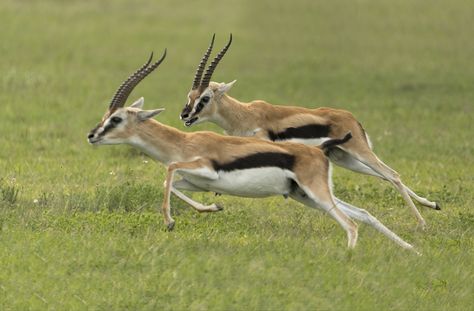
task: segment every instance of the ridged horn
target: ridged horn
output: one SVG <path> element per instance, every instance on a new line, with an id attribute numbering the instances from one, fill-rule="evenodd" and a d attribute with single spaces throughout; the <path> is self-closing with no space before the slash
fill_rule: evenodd
<path id="1" fill-rule="evenodd" d="M 215 38 L 215 33 L 212 38 L 211 42 L 208 48 L 200 62 L 196 71 L 192 87 L 192 91 L 198 88 L 200 84 L 202 75 L 209 57 L 212 51 L 213 46 Z"/>
<path id="2" fill-rule="evenodd" d="M 166 57 L 167 50 L 165 49 L 163 54 L 161 58 L 157 61 L 151 65 L 150 64 L 153 57 L 153 51 L 150 56 L 147 62 L 125 80 L 120 86 L 116 92 L 110 104 L 109 108 L 110 110 L 118 108 L 123 107 L 130 94 L 133 90 L 142 80 L 159 66 Z"/>
<path id="3" fill-rule="evenodd" d="M 200 87 L 201 91 L 208 87 L 213 73 L 219 62 L 223 57 L 232 43 L 232 34 L 230 34 L 230 37 L 228 42 L 226 45 L 218 54 L 213 60 L 206 71 L 206 72 L 202 80 Z"/>

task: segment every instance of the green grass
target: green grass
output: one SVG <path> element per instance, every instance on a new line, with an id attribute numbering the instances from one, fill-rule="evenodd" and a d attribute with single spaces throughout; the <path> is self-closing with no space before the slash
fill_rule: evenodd
<path id="1" fill-rule="evenodd" d="M 471 1 L 249 1 L 135 1 L 4 1 L 0 3 L 1 36 L 0 81 L 0 310 L 121 310 L 250 310 L 286 309 L 377 310 L 468 310 L 474 303 L 474 211 L 474 151 L 472 127 L 474 120 L 474 42 L 474 19 Z M 180 201 L 172 199 L 172 212 L 177 224 L 174 232 L 165 232 L 157 207 L 161 201 L 164 169 L 136 151 L 124 146 L 93 148 L 86 143 L 87 132 L 99 121 L 117 85 L 154 50 L 158 54 L 167 46 L 169 54 L 164 64 L 135 90 L 130 99 L 146 96 L 146 107 L 168 109 L 156 119 L 185 130 L 177 117 L 191 84 L 195 68 L 214 31 L 220 47 L 232 31 L 234 44 L 214 76 L 215 81 L 239 80 L 230 94 L 242 100 L 263 99 L 276 104 L 296 104 L 309 107 L 330 106 L 351 110 L 370 133 L 378 155 L 402 174 L 404 181 L 416 191 L 442 204 L 442 212 L 420 208 L 429 226 L 425 232 L 415 229 L 415 221 L 397 193 L 386 183 L 336 168 L 334 174 L 336 196 L 366 209 L 423 252 L 422 258 L 404 251 L 373 230 L 361 224 L 357 249 L 347 252 L 344 232 L 327 216 L 281 198 L 249 199 L 193 193 L 195 201 L 221 203 L 226 210 L 213 214 L 198 214 Z M 192 129 L 219 129 L 209 125 L 200 125 Z"/>

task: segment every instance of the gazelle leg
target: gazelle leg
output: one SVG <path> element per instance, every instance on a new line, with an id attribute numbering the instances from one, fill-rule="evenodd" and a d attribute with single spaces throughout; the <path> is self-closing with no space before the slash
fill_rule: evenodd
<path id="1" fill-rule="evenodd" d="M 179 170 L 191 172 L 202 177 L 211 179 L 214 178 L 218 178 L 216 173 L 209 169 L 207 167 L 204 160 L 200 159 L 190 162 L 177 162 L 173 163 L 168 166 L 167 175 L 165 181 L 165 188 L 162 209 L 165 221 L 165 225 L 167 226 L 168 230 L 172 230 L 174 226 L 175 222 L 172 218 L 170 212 L 170 196 L 172 189 L 172 184 L 174 173 L 175 171 Z M 203 169 L 200 172 L 199 169 Z"/>
<path id="2" fill-rule="evenodd" d="M 405 185 L 403 183 L 400 178 L 398 173 L 382 161 L 374 154 L 371 151 L 371 155 L 369 157 L 373 159 L 372 161 L 374 162 L 384 169 L 393 176 L 393 178 L 389 178 L 389 181 L 394 182 L 401 187 L 404 188 L 407 194 L 421 204 L 428 207 L 439 210 L 440 209 L 439 205 L 435 202 L 430 201 L 425 198 L 419 196 L 413 191 Z"/>
<path id="3" fill-rule="evenodd" d="M 371 226 L 386 236 L 404 249 L 408 249 L 413 251 L 417 253 L 412 245 L 406 242 L 393 232 L 386 227 L 378 220 L 368 212 L 366 210 L 356 207 L 335 197 L 336 205 L 339 208 L 349 216 L 355 219 L 367 224 Z"/>
<path id="4" fill-rule="evenodd" d="M 174 195 L 191 206 L 192 207 L 197 211 L 201 213 L 202 212 L 213 212 L 220 211 L 224 208 L 216 204 L 207 205 L 207 206 L 193 200 L 175 188 L 173 183 L 173 185 L 171 189 L 171 191 Z"/>
<path id="5" fill-rule="evenodd" d="M 413 214 L 417 218 L 418 222 L 422 229 L 426 228 L 426 223 L 422 216 L 414 204 L 400 178 L 398 173 L 386 165 L 380 160 L 372 153 L 367 156 L 363 159 L 358 158 L 362 163 L 366 165 L 378 173 L 384 176 L 388 181 L 392 183 L 402 196 L 406 203 L 411 209 Z M 366 162 L 364 161 L 369 160 Z"/>
<path id="6" fill-rule="evenodd" d="M 349 153 L 339 148 L 332 148 L 329 153 L 329 158 L 333 163 L 337 165 L 356 172 L 377 177 L 386 180 L 384 176 L 376 172 L 371 168 L 361 162 Z"/>
<path id="7" fill-rule="evenodd" d="M 373 176 L 389 181 L 389 180 L 382 175 L 378 173 L 368 166 L 364 164 L 355 157 L 349 153 L 339 148 L 335 148 L 330 151 L 329 157 L 333 163 L 356 172 Z M 403 186 L 406 190 L 409 196 L 421 204 L 428 207 L 439 210 L 440 208 L 438 204 L 418 195 L 413 191 L 405 185 L 403 183 Z M 380 161 L 382 165 L 389 169 L 393 173 L 398 176 L 398 174 L 392 169 L 382 162 L 377 158 L 377 161 Z"/>
<path id="8" fill-rule="evenodd" d="M 411 209 L 412 212 L 417 219 L 419 224 L 423 228 L 425 229 L 426 223 L 422 216 L 412 201 L 406 188 L 401 181 L 397 172 L 389 167 L 376 157 L 376 156 L 371 150 L 367 150 L 363 155 L 357 154 L 344 150 L 349 157 L 344 161 L 336 164 L 343 165 L 348 163 L 352 164 L 348 168 L 367 174 L 368 174 L 367 167 L 374 172 L 369 175 L 373 175 L 389 181 L 398 191 L 402 196 L 406 203 Z M 360 166 L 355 165 L 356 161 L 361 162 Z M 363 168 L 363 170 L 358 168 Z"/>
<path id="9" fill-rule="evenodd" d="M 419 203 L 425 206 L 432 208 L 436 210 L 442 210 L 437 202 L 430 201 L 427 199 L 418 195 L 413 191 L 405 185 L 403 183 L 403 185 L 410 196 L 411 197 L 417 201 Z"/>
<path id="10" fill-rule="evenodd" d="M 358 234 L 357 225 L 343 212 L 337 207 L 331 197 L 330 191 L 328 189 L 320 191 L 325 187 L 317 188 L 319 187 L 311 187 L 311 189 L 302 189 L 301 186 L 289 195 L 297 201 L 311 207 L 321 209 L 325 211 L 341 225 L 346 232 L 348 240 L 348 247 L 352 249 L 356 245 Z"/>

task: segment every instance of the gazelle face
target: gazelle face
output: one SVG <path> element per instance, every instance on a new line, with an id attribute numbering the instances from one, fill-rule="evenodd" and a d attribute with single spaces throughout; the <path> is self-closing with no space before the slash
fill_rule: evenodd
<path id="1" fill-rule="evenodd" d="M 214 100 L 216 95 L 211 86 L 210 86 L 202 92 L 198 90 L 191 90 L 188 94 L 188 101 L 181 113 L 180 118 L 185 122 L 185 126 L 189 126 L 200 123 L 212 118 L 215 113 L 216 109 L 216 104 Z"/>
<path id="2" fill-rule="evenodd" d="M 219 109 L 219 100 L 233 85 L 236 81 L 235 80 L 229 83 L 222 83 L 210 82 L 209 86 L 202 92 L 198 89 L 192 90 L 188 93 L 188 101 L 181 113 L 180 118 L 185 122 L 185 126 L 189 126 L 209 120 L 214 120 L 217 116 Z"/>
<path id="3" fill-rule="evenodd" d="M 229 40 L 225 47 L 218 53 L 209 66 L 203 77 L 203 72 L 213 47 L 215 36 L 214 34 L 210 44 L 199 64 L 194 77 L 191 91 L 188 94 L 188 101 L 182 111 L 180 116 L 181 120 L 185 121 L 185 126 L 190 126 L 211 119 L 215 116 L 218 105 L 217 101 L 221 95 L 226 91 L 222 89 L 222 85 L 227 85 L 211 82 L 211 78 L 214 71 L 218 64 L 229 48 L 232 42 L 232 34 L 230 34 Z"/>
<path id="4" fill-rule="evenodd" d="M 92 129 L 88 135 L 88 142 L 94 145 L 105 145 L 126 143 L 128 138 L 130 137 L 130 129 L 133 125 L 136 119 L 135 113 L 127 109 L 131 108 L 120 108 L 111 113 L 107 112 L 100 123 L 93 129 Z"/>
<path id="5" fill-rule="evenodd" d="M 159 109 L 147 111 L 141 109 L 144 103 L 143 97 L 139 99 L 129 107 L 123 108 L 128 97 L 138 83 L 157 68 L 166 57 L 166 48 L 161 58 L 152 64 L 153 52 L 147 62 L 126 79 L 120 86 L 114 95 L 107 111 L 101 121 L 88 135 L 88 142 L 95 145 L 102 144 L 115 144 L 130 143 L 134 135 L 136 135 L 138 130 L 137 125 L 159 113 L 165 109 Z"/>
<path id="6" fill-rule="evenodd" d="M 165 109 L 147 110 L 141 110 L 145 99 L 141 98 L 129 107 L 123 108 L 119 108 L 114 111 L 108 111 L 104 116 L 102 120 L 88 135 L 88 143 L 95 145 L 108 145 L 130 143 L 133 138 L 140 131 L 139 127 L 141 123 L 155 116 Z"/>

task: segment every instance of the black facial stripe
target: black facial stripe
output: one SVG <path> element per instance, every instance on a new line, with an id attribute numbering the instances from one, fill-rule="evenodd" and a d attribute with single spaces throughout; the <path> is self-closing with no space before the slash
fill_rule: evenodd
<path id="1" fill-rule="evenodd" d="M 186 105 L 182 111 L 182 113 L 183 115 L 188 114 L 190 113 L 192 109 L 190 105 Z"/>
<path id="2" fill-rule="evenodd" d="M 273 141 L 282 140 L 286 140 L 294 138 L 299 138 L 308 139 L 315 138 L 328 137 L 330 130 L 330 125 L 314 124 L 310 124 L 299 127 L 290 127 L 281 132 L 276 133 L 270 130 L 269 129 L 268 134 L 269 138 Z"/>
<path id="3" fill-rule="evenodd" d="M 257 153 L 247 156 L 239 158 L 231 162 L 225 163 L 223 164 L 219 163 L 215 160 L 212 161 L 213 168 L 217 171 L 228 171 L 248 169 L 254 168 L 265 167 L 277 167 L 283 169 L 292 170 L 295 162 L 295 157 L 292 155 L 284 153 L 272 152 L 260 152 L 262 153 Z"/>
<path id="4" fill-rule="evenodd" d="M 197 113 L 201 112 L 205 105 L 201 102 L 199 102 L 196 107 L 196 109 L 194 113 L 194 115 L 199 114 Z"/>
<path id="5" fill-rule="evenodd" d="M 99 136 L 103 136 L 109 131 L 114 128 L 115 128 L 115 125 L 111 122 L 109 122 L 108 125 L 105 126 L 103 131 L 99 134 Z"/>

